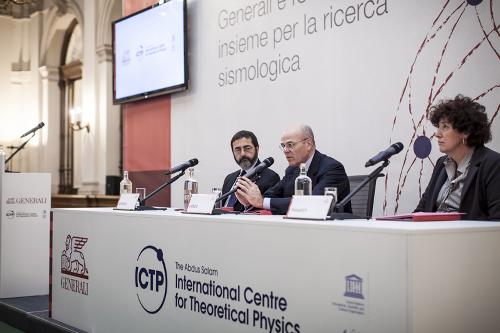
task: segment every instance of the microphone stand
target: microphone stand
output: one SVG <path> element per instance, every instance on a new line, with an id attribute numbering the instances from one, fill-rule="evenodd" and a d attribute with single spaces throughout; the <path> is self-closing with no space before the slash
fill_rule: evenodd
<path id="1" fill-rule="evenodd" d="M 373 171 L 353 190 L 340 202 L 335 205 L 336 213 L 332 213 L 330 218 L 328 218 L 332 220 L 337 219 L 341 220 L 344 219 L 360 219 L 363 218 L 350 213 L 345 213 L 344 210 L 345 205 L 351 200 L 353 196 L 359 192 L 365 185 L 374 179 L 382 176 L 381 171 L 389 165 L 389 160 L 385 159 L 383 164 Z"/>
<path id="2" fill-rule="evenodd" d="M 137 210 L 156 210 L 156 208 L 147 206 L 145 206 L 145 202 L 152 197 L 162 190 L 167 186 L 168 186 L 177 180 L 185 174 L 185 170 L 184 169 L 181 173 L 167 181 L 152 192 L 143 199 L 139 201 L 139 206 L 134 209 Z"/>
<path id="3" fill-rule="evenodd" d="M 7 164 L 20 150 L 24 148 L 29 141 L 33 138 L 36 132 L 34 132 L 31 137 L 30 137 L 22 144 L 18 147 L 17 148 L 5 161 L 5 165 L 7 165 Z"/>

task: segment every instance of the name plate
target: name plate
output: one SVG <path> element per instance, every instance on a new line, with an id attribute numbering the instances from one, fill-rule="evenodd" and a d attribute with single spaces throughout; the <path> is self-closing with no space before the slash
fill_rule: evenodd
<path id="1" fill-rule="evenodd" d="M 293 196 L 293 197 L 286 216 L 287 218 L 300 219 L 304 219 L 325 220 L 329 211 L 330 206 L 333 198 L 332 196 L 314 195 L 307 195 L 305 196 Z"/>
<path id="2" fill-rule="evenodd" d="M 119 200 L 115 209 L 118 210 L 135 210 L 135 208 L 138 202 L 139 194 L 140 193 L 123 193 L 125 194 L 121 194 Z"/>
<path id="3" fill-rule="evenodd" d="M 211 214 L 213 210 L 215 202 L 218 196 L 217 194 L 192 194 L 187 210 L 187 213 L 207 214 Z"/>

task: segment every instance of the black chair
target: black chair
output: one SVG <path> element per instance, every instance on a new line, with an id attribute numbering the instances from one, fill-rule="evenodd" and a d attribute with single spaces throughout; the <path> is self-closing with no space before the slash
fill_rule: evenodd
<path id="1" fill-rule="evenodd" d="M 373 208 L 375 191 L 377 178 L 385 175 L 381 174 L 370 182 L 365 185 L 360 191 L 353 196 L 351 200 L 351 205 L 353 214 L 358 216 L 370 218 L 372 217 Z M 368 175 L 355 175 L 353 176 L 349 176 L 350 187 L 351 191 L 357 187 Z"/>

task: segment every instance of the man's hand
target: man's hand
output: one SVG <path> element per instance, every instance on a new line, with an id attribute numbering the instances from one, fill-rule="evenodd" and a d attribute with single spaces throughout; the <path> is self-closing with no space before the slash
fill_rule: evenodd
<path id="1" fill-rule="evenodd" d="M 245 206 L 252 206 L 256 208 L 263 208 L 263 198 L 261 194 L 260 190 L 257 185 L 248 179 L 248 178 L 244 176 L 238 179 L 237 184 L 238 189 L 235 194 L 239 201 Z"/>

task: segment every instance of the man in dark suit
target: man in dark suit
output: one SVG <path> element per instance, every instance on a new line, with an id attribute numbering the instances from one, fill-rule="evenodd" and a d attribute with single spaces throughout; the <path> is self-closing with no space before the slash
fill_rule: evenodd
<path id="1" fill-rule="evenodd" d="M 250 205 L 256 208 L 270 209 L 275 214 L 286 214 L 295 189 L 295 180 L 299 174 L 299 167 L 301 163 L 306 163 L 307 175 L 312 179 L 312 195 L 324 195 L 324 187 L 337 187 L 338 201 L 340 202 L 350 191 L 349 181 L 343 166 L 341 163 L 330 157 L 321 153 L 316 149 L 313 131 L 308 125 L 300 125 L 300 126 L 291 128 L 285 131 L 281 139 L 281 147 L 289 164 L 285 172 L 284 178 L 274 186 L 265 192 L 263 196 L 249 180 L 245 177 L 241 177 L 238 182 L 238 189 L 236 195 L 240 201 L 246 205 Z M 350 202 L 344 208 L 344 212 L 352 212 Z"/>
<path id="2" fill-rule="evenodd" d="M 226 193 L 231 190 L 239 177 L 249 172 L 260 163 L 258 156 L 259 146 L 257 138 L 253 132 L 243 130 L 236 133 L 231 140 L 231 147 L 234 159 L 241 169 L 234 172 L 226 176 L 222 189 L 222 193 Z M 260 175 L 255 183 L 260 193 L 263 193 L 275 184 L 279 182 L 279 175 L 275 172 L 267 168 Z M 223 206 L 228 207 L 232 207 L 236 211 L 245 211 L 245 206 L 237 199 L 235 194 L 231 194 L 223 203 Z"/>

